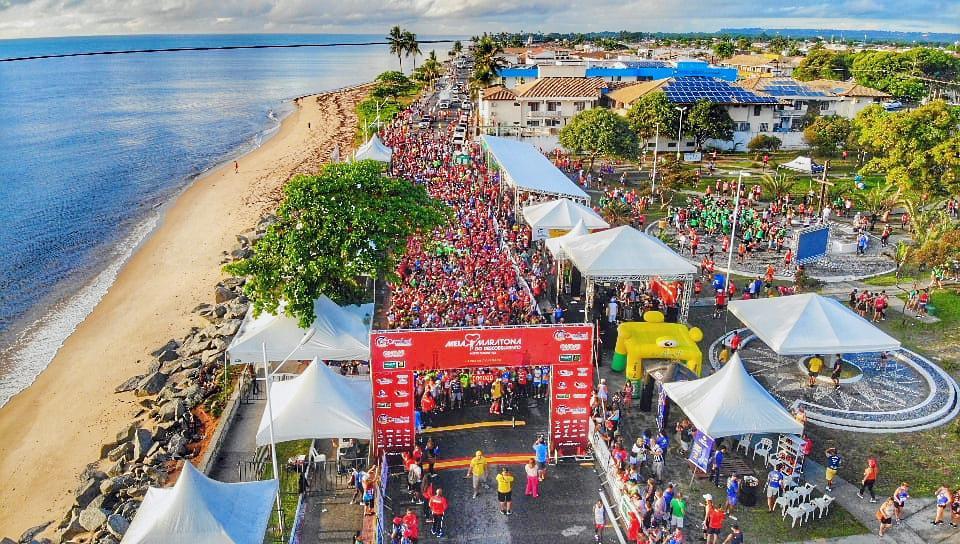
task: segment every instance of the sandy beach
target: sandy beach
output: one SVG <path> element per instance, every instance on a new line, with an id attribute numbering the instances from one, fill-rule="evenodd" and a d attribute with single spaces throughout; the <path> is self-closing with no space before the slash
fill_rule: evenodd
<path id="1" fill-rule="evenodd" d="M 236 245 L 235 235 L 252 228 L 261 215 L 275 206 L 283 184 L 295 174 L 314 172 L 328 157 L 337 142 L 345 154 L 352 144 L 356 128 L 354 107 L 365 93 L 365 88 L 302 98 L 299 107 L 284 120 L 278 133 L 261 147 L 238 159 L 240 172 L 235 173 L 232 161 L 196 181 L 168 207 L 161 224 L 126 264 L 107 294 L 64 344 L 54 359 L 33 384 L 0 409 L 0 536 L 18 537 L 25 529 L 49 521 L 59 522 L 72 503 L 82 470 L 99 456 L 101 445 L 110 442 L 140 408 L 132 393 L 114 394 L 114 388 L 129 377 L 143 372 L 152 351 L 172 338 L 182 337 L 193 326 L 204 326 L 202 319 L 190 311 L 200 303 L 213 301 L 213 285 L 225 275 L 220 271 L 222 252 Z"/>

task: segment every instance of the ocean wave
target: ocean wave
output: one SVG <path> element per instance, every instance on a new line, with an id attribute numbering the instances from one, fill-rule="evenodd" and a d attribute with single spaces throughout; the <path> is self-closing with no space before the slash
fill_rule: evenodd
<path id="1" fill-rule="evenodd" d="M 113 247 L 113 254 L 106 267 L 89 282 L 75 293 L 53 307 L 49 312 L 26 327 L 12 344 L 0 354 L 0 407 L 6 404 L 11 398 L 31 385 L 53 359 L 65 341 L 94 309 L 113 284 L 122 267 L 157 225 L 161 216 L 160 210 L 155 210 L 150 216 L 136 226 L 127 237 Z"/>

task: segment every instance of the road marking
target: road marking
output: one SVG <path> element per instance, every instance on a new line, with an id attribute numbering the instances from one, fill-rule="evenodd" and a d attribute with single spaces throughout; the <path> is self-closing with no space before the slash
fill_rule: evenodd
<path id="1" fill-rule="evenodd" d="M 499 427 L 508 427 L 525 426 L 525 421 L 518 420 L 514 422 L 510 421 L 491 421 L 475 423 L 436 427 L 427 428 L 422 430 L 421 434 L 445 432 L 482 428 Z"/>
<path id="2" fill-rule="evenodd" d="M 522 453 L 508 453 L 504 454 L 485 455 L 488 465 L 507 464 L 524 464 L 532 458 L 532 454 Z M 440 470 L 466 468 L 470 466 L 472 457 L 463 457 L 438 461 L 435 465 L 435 469 Z"/>
<path id="3" fill-rule="evenodd" d="M 579 535 L 587 529 L 586 526 L 579 525 L 575 525 L 567 528 L 561 531 L 561 535 L 565 537 L 574 537 Z"/>

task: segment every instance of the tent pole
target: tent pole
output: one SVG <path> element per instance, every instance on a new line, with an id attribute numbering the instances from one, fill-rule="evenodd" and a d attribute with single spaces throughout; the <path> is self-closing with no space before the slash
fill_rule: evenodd
<path id="1" fill-rule="evenodd" d="M 738 176 L 737 186 L 735 194 L 735 206 L 731 226 L 730 244 L 728 250 L 728 259 L 725 279 L 723 287 L 726 292 L 728 298 L 731 296 L 729 292 L 729 281 L 731 273 L 733 253 L 736 242 L 735 237 L 740 207 L 742 180 L 746 172 L 741 171 Z M 728 309 L 724 314 L 724 328 L 726 331 L 729 313 Z"/>
<path id="2" fill-rule="evenodd" d="M 269 431 L 274 477 L 278 480 L 278 485 L 276 497 L 276 503 L 278 510 L 278 521 L 281 535 L 281 539 L 284 531 L 284 523 L 281 503 L 280 478 L 280 471 L 278 463 L 273 423 L 274 418 L 272 408 L 270 389 L 272 379 L 272 375 L 269 370 L 265 344 L 266 343 L 262 343 L 262 353 L 265 373 L 266 387 L 266 398 L 269 421 Z"/>

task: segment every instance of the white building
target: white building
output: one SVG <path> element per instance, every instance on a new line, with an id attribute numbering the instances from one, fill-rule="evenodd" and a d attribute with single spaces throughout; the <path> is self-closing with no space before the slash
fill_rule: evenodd
<path id="1" fill-rule="evenodd" d="M 882 91 L 861 85 L 851 81 L 843 82 L 828 80 L 814 80 L 803 83 L 807 86 L 830 93 L 838 98 L 833 107 L 836 114 L 852 120 L 857 114 L 868 106 L 875 103 L 881 103 L 892 98 L 892 96 Z"/>
<path id="2" fill-rule="evenodd" d="M 480 125 L 486 134 L 535 136 L 556 135 L 576 113 L 596 106 L 608 86 L 607 82 L 599 78 L 567 77 L 545 77 L 519 85 L 513 89 L 497 86 L 487 88 L 481 94 L 479 107 Z"/>

